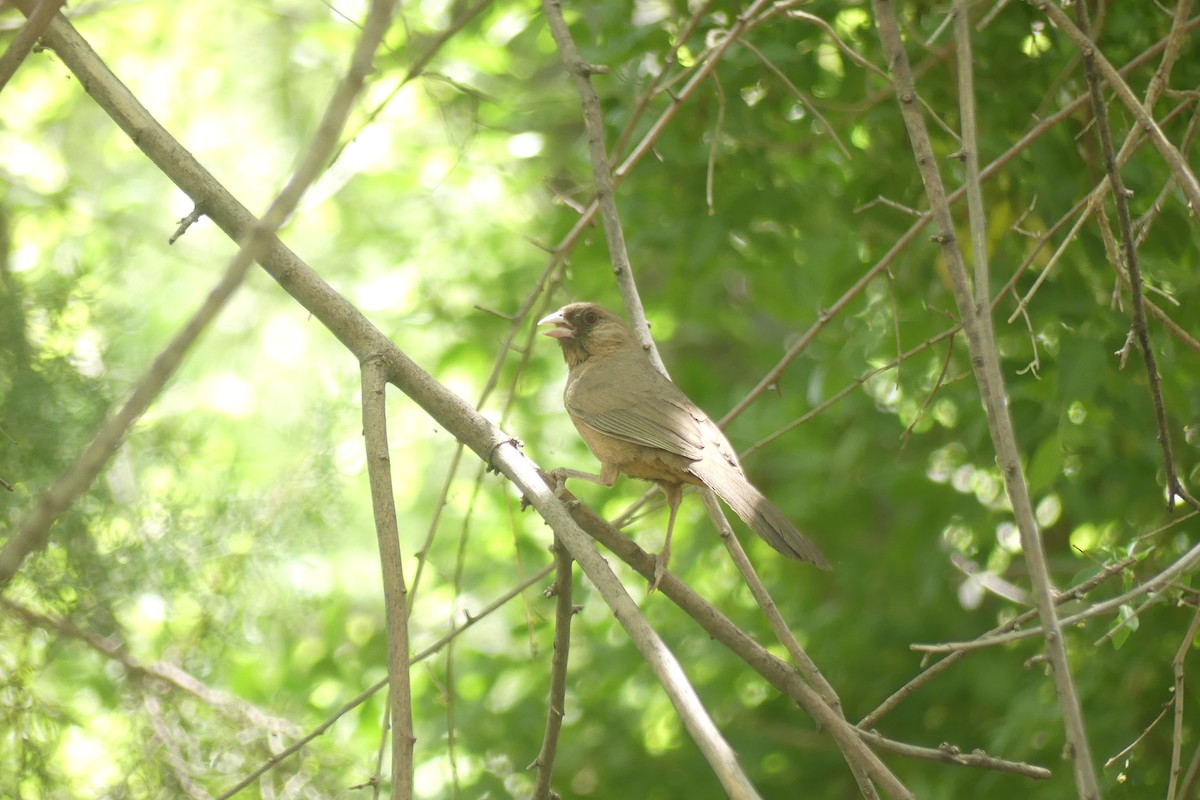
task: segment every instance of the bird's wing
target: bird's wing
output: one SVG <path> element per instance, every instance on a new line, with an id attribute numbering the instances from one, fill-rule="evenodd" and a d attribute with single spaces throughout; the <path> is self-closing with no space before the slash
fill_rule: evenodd
<path id="1" fill-rule="evenodd" d="M 576 412 L 576 418 L 600 432 L 632 443 L 656 448 L 694 460 L 701 459 L 704 441 L 694 419 L 687 410 L 676 405 L 664 403 L 640 403 L 630 406 L 596 413 Z"/>
<path id="2" fill-rule="evenodd" d="M 640 382 L 590 380 L 591 376 L 584 376 L 569 394 L 567 404 L 568 412 L 579 421 L 600 432 L 631 443 L 656 448 L 694 460 L 702 458 L 705 442 L 702 423 L 708 418 L 672 383 L 654 371 L 652 376 L 639 374 Z"/>

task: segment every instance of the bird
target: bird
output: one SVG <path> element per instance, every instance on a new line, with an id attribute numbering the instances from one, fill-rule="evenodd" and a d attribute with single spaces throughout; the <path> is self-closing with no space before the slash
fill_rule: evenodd
<path id="1" fill-rule="evenodd" d="M 596 304 L 581 302 L 568 304 L 540 320 L 537 327 L 550 326 L 540 333 L 557 340 L 569 370 L 563 398 L 569 417 L 601 467 L 599 475 L 562 467 L 549 473 L 561 489 L 569 477 L 612 487 L 620 474 L 655 483 L 664 491 L 669 514 L 665 541 L 655 560 L 653 593 L 667 570 L 672 533 L 685 485 L 707 486 L 768 544 L 783 555 L 828 570 L 832 566 L 822 553 L 746 478 L 732 446 L 719 427 L 653 364 L 646 350 L 622 318 Z"/>

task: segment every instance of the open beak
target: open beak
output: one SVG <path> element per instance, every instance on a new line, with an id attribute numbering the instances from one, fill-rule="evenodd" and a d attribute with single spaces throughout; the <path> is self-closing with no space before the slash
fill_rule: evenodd
<path id="1" fill-rule="evenodd" d="M 555 327 L 551 329 L 540 331 L 541 334 L 556 339 L 562 339 L 573 338 L 575 333 L 574 328 L 566 321 L 561 309 L 546 316 L 538 322 L 538 326 L 549 325 L 554 325 Z"/>

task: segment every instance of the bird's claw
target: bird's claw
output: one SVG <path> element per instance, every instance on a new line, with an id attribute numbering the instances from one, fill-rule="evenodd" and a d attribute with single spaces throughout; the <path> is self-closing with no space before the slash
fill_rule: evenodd
<path id="1" fill-rule="evenodd" d="M 667 570 L 669 558 L 670 549 L 665 549 L 655 556 L 654 577 L 649 589 L 648 594 L 652 594 L 656 592 L 663 577 L 667 574 Z"/>
<path id="2" fill-rule="evenodd" d="M 565 469 L 557 468 L 546 472 L 546 476 L 553 482 L 555 495 L 564 500 L 565 487 L 568 476 Z"/>

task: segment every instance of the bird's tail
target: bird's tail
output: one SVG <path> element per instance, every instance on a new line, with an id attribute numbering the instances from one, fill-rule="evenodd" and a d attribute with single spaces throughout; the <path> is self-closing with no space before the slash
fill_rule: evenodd
<path id="1" fill-rule="evenodd" d="M 830 569 L 831 565 L 817 547 L 793 525 L 781 511 L 767 500 L 744 476 L 732 469 L 721 469 L 717 475 L 699 475 L 733 511 L 771 546 L 785 556 L 810 563 L 822 569 Z"/>

